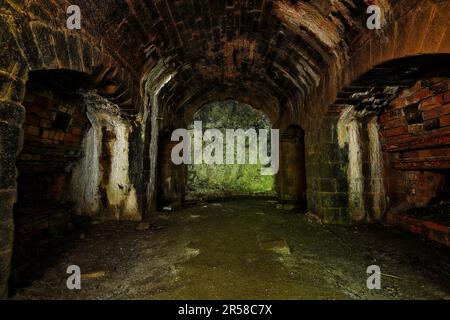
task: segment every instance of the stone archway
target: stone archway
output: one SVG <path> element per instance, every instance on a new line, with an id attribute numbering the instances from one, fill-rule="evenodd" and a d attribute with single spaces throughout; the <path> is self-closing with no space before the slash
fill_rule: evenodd
<path id="1" fill-rule="evenodd" d="M 179 142 L 170 141 L 173 130 L 167 129 L 163 129 L 159 136 L 158 160 L 158 165 L 156 193 L 157 194 L 156 201 L 156 206 L 158 210 L 171 210 L 176 209 L 182 206 L 185 198 L 186 178 L 187 170 L 186 165 L 174 165 L 171 159 L 172 148 Z"/>
<path id="2" fill-rule="evenodd" d="M 307 208 L 306 197 L 306 174 L 307 176 L 305 161 L 305 133 L 302 128 L 296 125 L 290 125 L 281 133 L 280 148 L 280 171 L 276 178 L 277 192 L 280 200 L 284 202 L 293 203 L 300 208 L 304 210 Z"/>
<path id="3" fill-rule="evenodd" d="M 381 64 L 357 79 L 341 91 L 335 103 L 331 105 L 327 114 L 319 128 L 307 136 L 307 165 L 309 172 L 313 174 L 308 177 L 308 185 L 314 187 L 308 190 L 308 202 L 314 212 L 322 212 L 322 218 L 329 222 L 338 223 L 363 223 L 384 220 L 386 211 L 389 207 L 386 195 L 386 186 L 383 181 L 383 151 L 389 150 L 399 156 L 399 150 L 420 149 L 421 147 L 408 146 L 408 142 L 414 144 L 414 139 L 421 139 L 446 130 L 444 121 L 439 120 L 440 115 L 446 117 L 445 108 L 441 108 L 439 112 L 430 112 L 419 107 L 423 100 L 433 99 L 437 96 L 442 96 L 440 104 L 429 106 L 438 108 L 445 103 L 447 69 L 449 55 L 435 54 L 397 59 Z M 403 149 L 399 145 L 403 134 L 407 139 L 412 129 L 416 132 L 403 145 Z M 433 146 L 437 149 L 446 145 L 445 139 Z M 412 161 L 410 166 L 421 166 L 418 161 Z M 405 160 L 397 159 L 397 162 L 407 166 Z M 404 97 L 410 90 L 414 90 L 409 97 Z M 429 87 L 421 87 L 424 82 Z M 414 94 L 415 86 L 419 93 Z M 402 126 L 402 120 L 406 125 Z"/>
<path id="4" fill-rule="evenodd" d="M 17 200 L 17 181 L 16 158 L 22 149 L 24 133 L 23 126 L 26 116 L 26 110 L 22 104 L 25 97 L 27 84 L 30 72 L 36 72 L 48 70 L 58 70 L 63 73 L 65 72 L 89 75 L 92 83 L 88 86 L 93 86 L 100 93 L 120 105 L 126 110 L 134 109 L 135 102 L 139 95 L 130 98 L 130 87 L 134 90 L 138 86 L 129 86 L 134 82 L 109 55 L 102 48 L 92 45 L 88 36 L 83 37 L 67 30 L 56 30 L 36 21 L 22 21 L 20 17 L 16 19 L 0 19 L 2 49 L 0 53 L 0 136 L 1 147 L 0 154 L 0 203 L 1 207 L 0 232 L 2 239 L 0 247 L 0 297 L 6 297 L 8 289 L 7 284 L 10 270 L 14 235 L 14 226 L 13 207 Z"/>

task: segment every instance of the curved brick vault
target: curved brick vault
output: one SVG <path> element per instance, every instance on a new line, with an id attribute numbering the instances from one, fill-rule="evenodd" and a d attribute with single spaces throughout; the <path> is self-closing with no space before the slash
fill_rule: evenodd
<path id="1" fill-rule="evenodd" d="M 450 2 L 445 0 L 213 0 L 46 0 L 0 0 L 0 280 L 0 298 L 6 294 L 6 280 L 9 272 L 13 234 L 12 213 L 17 194 L 16 157 L 22 148 L 23 126 L 26 111 L 23 105 L 31 72 L 54 70 L 77 72 L 90 81 L 98 94 L 92 101 L 120 108 L 121 120 L 105 121 L 100 109 L 90 115 L 101 125 L 110 126 L 104 136 L 117 135 L 125 145 L 128 176 L 112 173 L 107 182 L 125 181 L 128 186 L 113 209 L 133 208 L 142 213 L 130 218 L 139 219 L 151 209 L 153 199 L 158 141 L 158 128 L 172 128 L 186 125 L 196 111 L 208 102 L 233 99 L 249 104 L 265 112 L 275 126 L 283 130 L 295 126 L 305 134 L 308 199 L 308 208 L 329 222 L 359 222 L 376 220 L 382 205 L 379 199 L 369 201 L 373 212 L 359 216 L 352 216 L 352 206 L 361 210 L 364 200 L 354 199 L 353 190 L 360 190 L 361 186 L 352 186 L 349 179 L 361 172 L 346 172 L 353 151 L 340 152 L 347 141 L 337 141 L 336 128 L 350 129 L 353 122 L 342 118 L 344 108 L 335 107 L 341 103 L 351 105 L 349 95 L 359 93 L 348 89 L 358 84 L 363 75 L 394 59 L 425 54 L 450 54 L 449 12 Z M 371 31 L 366 28 L 367 6 L 374 3 L 380 6 L 384 14 L 381 31 Z M 82 13 L 82 30 L 66 29 L 67 5 L 79 5 Z M 383 93 L 389 101 L 395 98 L 401 91 Z M 121 129 L 111 129 L 111 122 Z M 380 91 L 389 84 L 381 83 Z M 391 68 L 389 76 L 397 71 Z"/>
<path id="2" fill-rule="evenodd" d="M 255 105 L 262 104 L 271 97 L 281 114 L 307 126 L 306 120 L 330 104 L 341 87 L 374 65 L 393 58 L 419 53 L 448 52 L 447 12 L 449 4 L 445 1 L 377 1 L 385 13 L 383 32 L 370 32 L 365 28 L 367 1 L 359 0 L 327 1 L 151 1 L 69 1 L 80 6 L 83 16 L 83 28 L 80 32 L 64 29 L 67 3 L 59 1 L 2 1 L 1 21 L 3 33 L 2 68 L 2 81 L 13 80 L 16 87 L 9 89 L 8 93 L 14 101 L 19 99 L 28 70 L 63 68 L 93 73 L 108 91 L 116 93 L 118 103 L 126 110 L 140 110 L 143 104 L 139 100 L 141 78 L 161 60 L 175 75 L 160 93 L 165 105 L 172 113 L 189 108 L 210 92 L 220 92 L 220 96 L 251 97 Z"/>

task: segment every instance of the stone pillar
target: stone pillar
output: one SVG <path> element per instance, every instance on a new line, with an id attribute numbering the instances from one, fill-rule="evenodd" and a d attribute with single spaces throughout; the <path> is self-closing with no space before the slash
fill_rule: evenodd
<path id="1" fill-rule="evenodd" d="M 339 119 L 339 114 L 329 114 L 324 119 L 314 130 L 309 130 L 305 136 L 306 150 L 307 193 L 308 211 L 318 215 L 325 223 L 336 224 L 348 224 L 350 220 L 349 217 L 349 192 L 347 176 L 348 158 L 348 150 L 339 146 L 337 127 Z"/>
<path id="2" fill-rule="evenodd" d="M 0 299 L 8 297 L 8 280 L 10 272 L 14 233 L 13 206 L 16 200 L 16 158 L 22 147 L 23 136 L 21 126 L 24 120 L 25 112 L 24 108 L 19 103 L 0 101 Z"/>
<path id="3" fill-rule="evenodd" d="M 387 202 L 384 178 L 383 173 L 384 167 L 383 152 L 380 138 L 378 120 L 378 116 L 372 116 L 367 122 L 368 141 L 369 139 L 368 147 L 369 151 L 368 151 L 370 167 L 370 188 L 369 192 L 371 201 L 369 212 L 371 220 L 379 222 L 383 221 L 384 216 L 387 208 Z"/>
<path id="4" fill-rule="evenodd" d="M 84 139 L 84 156 L 74 170 L 72 176 L 72 201 L 77 204 L 76 209 L 80 215 L 86 214 L 114 220 L 138 221 L 142 218 L 138 201 L 138 191 L 130 178 L 130 135 L 133 129 L 129 120 L 121 117 L 119 107 L 106 99 L 93 92 L 84 92 L 83 96 L 87 109 L 87 116 L 90 122 L 91 126 Z"/>
<path id="5" fill-rule="evenodd" d="M 340 149 L 347 151 L 346 168 L 348 187 L 348 196 L 349 200 L 348 205 L 349 213 L 349 217 L 352 222 L 365 222 L 366 214 L 366 208 L 364 199 L 365 183 L 363 157 L 362 121 L 356 114 L 356 113 L 351 106 L 342 112 L 337 125 L 338 141 Z"/>
<path id="6" fill-rule="evenodd" d="M 309 211 L 318 214 L 326 223 L 343 224 L 355 224 L 382 221 L 386 206 L 386 199 L 384 187 L 382 150 L 378 131 L 377 116 L 355 111 L 350 107 L 327 115 L 321 125 L 306 136 L 307 159 L 308 207 Z"/>

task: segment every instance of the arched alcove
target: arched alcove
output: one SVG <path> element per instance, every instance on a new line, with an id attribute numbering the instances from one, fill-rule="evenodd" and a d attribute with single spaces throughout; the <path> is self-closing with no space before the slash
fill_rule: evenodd
<path id="1" fill-rule="evenodd" d="M 222 134 L 222 164 L 208 164 L 204 158 L 201 164 L 194 164 L 194 156 L 191 157 L 192 164 L 175 166 L 170 158 L 172 149 L 179 142 L 171 142 L 170 137 L 173 131 L 164 131 L 162 138 L 164 142 L 160 143 L 160 158 L 158 171 L 160 184 L 160 188 L 158 192 L 158 198 L 167 192 L 162 190 L 172 190 L 172 200 L 178 197 L 177 203 L 183 197 L 185 189 L 187 200 L 214 199 L 241 196 L 274 196 L 274 176 L 264 176 L 261 172 L 262 166 L 257 164 L 250 164 L 249 141 L 246 137 L 245 154 L 245 163 L 241 164 L 236 163 L 238 155 L 235 156 L 233 164 L 227 164 L 226 143 L 227 129 L 234 130 L 240 129 L 244 131 L 254 130 L 257 135 L 260 129 L 267 130 L 266 135 L 270 135 L 271 124 L 269 119 L 262 113 L 247 105 L 231 100 L 227 100 L 205 104 L 195 113 L 188 128 L 192 143 L 191 150 L 193 156 L 195 145 L 194 123 L 200 126 L 203 133 L 211 129 L 219 130 Z M 203 146 L 202 154 L 206 154 L 205 148 L 211 141 L 203 140 Z M 164 195 L 166 205 L 171 202 Z M 238 152 L 238 147 L 236 143 L 234 152 Z M 187 181 L 182 181 L 187 174 Z M 256 140 L 256 150 L 259 144 Z"/>
<path id="2" fill-rule="evenodd" d="M 299 125 L 290 125 L 282 132 L 280 142 L 280 170 L 276 178 L 276 187 L 278 195 L 281 201 L 291 203 L 293 203 L 301 209 L 306 210 L 307 206 L 306 199 L 306 174 L 307 176 L 305 160 L 305 132 Z"/>

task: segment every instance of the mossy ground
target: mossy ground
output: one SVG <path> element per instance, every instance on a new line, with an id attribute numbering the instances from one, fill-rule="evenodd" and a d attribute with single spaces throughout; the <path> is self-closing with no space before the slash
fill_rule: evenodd
<path id="1" fill-rule="evenodd" d="M 92 226 L 83 238 L 76 241 L 35 279 L 30 287 L 19 290 L 15 298 L 20 299 L 268 299 L 450 299 L 450 253 L 448 249 L 400 231 L 377 226 L 343 227 L 324 226 L 307 215 L 278 209 L 276 202 L 268 200 L 231 200 L 188 207 L 168 215 L 164 213 L 156 217 L 158 229 L 136 232 L 132 223 L 104 222 Z M 67 267 L 73 264 L 79 265 L 84 274 L 106 272 L 104 277 L 83 281 L 81 291 L 71 291 L 66 288 Z M 366 284 L 368 276 L 365 270 L 372 265 L 379 265 L 382 272 L 382 290 L 368 290 Z M 289 250 L 266 250 L 275 243 L 287 244 Z M 52 252 L 46 252 L 47 259 Z"/>

